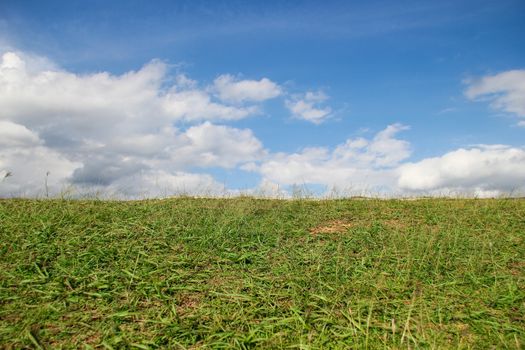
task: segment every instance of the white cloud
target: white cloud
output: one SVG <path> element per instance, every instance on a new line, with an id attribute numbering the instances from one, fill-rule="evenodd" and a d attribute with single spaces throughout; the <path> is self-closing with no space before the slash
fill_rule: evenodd
<path id="1" fill-rule="evenodd" d="M 265 154 L 262 144 L 249 129 L 239 129 L 205 122 L 191 127 L 184 132 L 180 132 L 174 128 L 167 128 L 158 134 L 133 136 L 129 138 L 116 140 L 109 144 L 94 145 L 86 150 L 82 158 L 83 166 L 75 170 L 72 177 L 73 182 L 79 184 L 102 185 L 109 185 L 123 177 L 128 177 L 141 172 L 152 170 L 161 170 L 174 173 L 195 168 L 208 168 L 212 167 L 233 168 L 238 165 L 256 160 Z"/>
<path id="2" fill-rule="evenodd" d="M 8 52 L 3 55 L 0 64 L 0 119 L 7 119 L 37 130 L 67 129 L 69 137 L 83 137 L 110 133 L 111 138 L 117 127 L 125 134 L 132 132 L 157 129 L 170 123 L 183 120 L 191 121 L 208 120 L 237 120 L 258 113 L 258 106 L 236 107 L 212 101 L 210 94 L 196 88 L 187 77 L 181 76 L 174 80 L 176 84 L 166 88 L 167 76 L 167 65 L 157 60 L 152 61 L 139 70 L 117 76 L 104 72 L 84 75 L 80 75 L 57 69 L 44 69 L 36 68 L 19 54 Z M 111 124 L 114 128 L 99 127 Z"/>
<path id="3" fill-rule="evenodd" d="M 25 127 L 25 126 L 8 121 L 4 121 L 0 120 L 0 147 L 6 148 L 4 147 L 29 146 L 33 146 L 39 144 L 40 142 L 38 135 L 33 132 Z"/>
<path id="4" fill-rule="evenodd" d="M 12 148 L 2 148 L 0 155 L 0 168 L 5 173 L 10 172 L 11 176 L 5 179 L 0 186 L 0 196 L 43 196 L 46 192 L 46 179 L 47 181 L 47 189 L 52 193 L 58 193 L 62 191 L 67 184 L 70 177 L 75 169 L 82 164 L 71 161 L 58 152 L 42 146 L 32 146 L 34 147 Z"/>
<path id="5" fill-rule="evenodd" d="M 0 121 L 0 177 L 2 181 L 0 188 L 0 195 L 40 195 L 44 193 L 46 177 L 48 189 L 57 191 L 72 173 L 80 164 L 69 160 L 61 154 L 44 146 L 42 141 L 37 134 L 31 131 L 22 125 L 7 121 Z M 9 173 L 9 177 L 5 177 Z"/>
<path id="6" fill-rule="evenodd" d="M 410 127 L 400 124 L 392 124 L 380 132 L 373 138 L 372 142 L 368 144 L 368 148 L 367 152 L 369 156 L 373 158 L 373 163 L 377 166 L 393 166 L 405 159 L 409 157 L 411 152 L 409 143 L 407 141 L 396 139 L 394 136 L 401 131 L 408 130 Z"/>
<path id="7" fill-rule="evenodd" d="M 257 187 L 239 192 L 245 195 L 249 195 L 254 196 L 260 198 L 278 198 L 282 199 L 291 197 L 288 191 L 282 188 L 279 184 L 269 181 L 266 179 L 262 179 Z"/>
<path id="8" fill-rule="evenodd" d="M 260 159 L 265 153 L 262 143 L 254 136 L 251 130 L 247 129 L 238 129 L 230 127 L 215 125 L 208 122 L 189 128 L 184 134 L 185 145 L 179 148 L 172 161 L 184 164 L 194 164 L 203 167 L 214 167 L 232 168 L 241 163 L 244 163 Z"/>
<path id="9" fill-rule="evenodd" d="M 319 124 L 329 117 L 332 111 L 330 107 L 322 107 L 321 104 L 329 98 L 322 92 L 307 92 L 306 94 L 293 96 L 291 99 L 286 100 L 285 104 L 295 118 L 306 120 L 315 124 Z"/>
<path id="10" fill-rule="evenodd" d="M 298 153 L 289 154 L 281 153 L 270 156 L 268 160 L 263 162 L 258 169 L 266 181 L 282 185 L 305 184 L 318 184 L 328 186 L 334 186 L 348 189 L 378 191 L 388 188 L 392 189 L 396 181 L 394 169 L 400 162 L 410 156 L 409 142 L 394 138 L 397 133 L 408 128 L 399 124 L 389 126 L 384 130 L 376 134 L 370 141 L 363 138 L 351 139 L 331 150 L 323 147 L 313 148 L 307 148 Z"/>
<path id="11" fill-rule="evenodd" d="M 187 91 L 172 91 L 166 95 L 162 104 L 163 110 L 177 119 L 184 119 L 189 121 L 210 120 L 239 120 L 258 113 L 260 109 L 256 106 L 242 107 L 237 107 L 229 106 L 218 103 L 212 102 L 210 97 L 206 92 L 199 90 L 189 90 Z"/>
<path id="12" fill-rule="evenodd" d="M 166 64 L 160 61 L 153 61 L 138 70 L 119 75 L 104 72 L 80 75 L 59 68 L 48 60 L 20 53 L 8 52 L 0 58 L 0 196 L 19 195 L 43 195 L 47 189 L 54 194 L 72 186 L 79 195 L 99 191 L 107 196 L 132 198 L 163 196 L 184 193 L 210 195 L 233 193 L 202 170 L 212 168 L 239 169 L 261 175 L 260 187 L 247 193 L 283 197 L 290 196 L 283 188 L 293 184 L 335 186 L 347 193 L 440 193 L 450 191 L 487 196 L 510 192 L 525 184 L 525 149 L 507 146 L 479 146 L 452 151 L 444 155 L 405 164 L 411 153 L 410 143 L 397 137 L 407 126 L 394 123 L 370 138 L 352 138 L 333 148 L 323 147 L 307 148 L 295 153 L 270 153 L 250 130 L 215 124 L 219 121 L 234 121 L 259 113 L 260 105 L 247 103 L 263 101 L 283 94 L 281 87 L 265 78 L 258 80 L 237 80 L 229 75 L 219 76 L 212 86 L 200 88 L 198 83 L 184 75 L 169 76 Z M 469 98 L 489 97 L 495 107 L 524 117 L 523 90 L 523 71 L 510 71 L 472 83 L 466 93 Z M 286 104 L 294 116 L 318 124 L 330 116 L 331 108 L 323 106 L 328 97 L 319 91 L 288 97 Z"/>
<path id="13" fill-rule="evenodd" d="M 398 184 L 401 189 L 412 191 L 427 191 L 442 192 L 453 191 L 459 193 L 472 193 L 486 195 L 498 193 L 509 194 L 524 187 L 525 181 L 525 149 L 501 145 L 492 146 L 480 146 L 468 149 L 459 149 L 438 157 L 424 159 L 418 162 L 405 164 L 400 167 Z"/>
<path id="14" fill-rule="evenodd" d="M 281 153 L 271 155 L 258 166 L 248 163 L 248 170 L 259 172 L 263 176 L 263 180 L 282 187 L 289 185 L 321 185 L 334 188 L 346 195 L 355 194 L 373 194 L 404 195 L 408 194 L 478 196 L 482 197 L 523 193 L 525 189 L 525 149 L 503 145 L 482 145 L 469 148 L 455 150 L 438 157 L 424 159 L 417 162 L 406 162 L 412 152 L 409 142 L 397 138 L 396 134 L 408 127 L 398 124 L 394 124 L 379 132 L 371 139 L 360 138 L 350 139 L 331 150 L 325 147 L 307 148 L 300 152 L 291 154 Z"/>
<path id="15" fill-rule="evenodd" d="M 231 102 L 257 101 L 258 102 L 274 98 L 282 94 L 282 90 L 278 85 L 267 78 L 263 78 L 260 80 L 237 80 L 231 75 L 225 74 L 227 75 L 222 75 L 215 79 L 214 84 L 214 90 L 221 100 Z"/>
<path id="16" fill-rule="evenodd" d="M 514 114 L 520 117 L 525 117 L 525 70 L 512 70 L 489 76 L 476 80 L 467 82 L 469 85 L 465 93 L 469 99 L 475 99 L 484 98 L 489 100 L 493 108 Z"/>
<path id="17" fill-rule="evenodd" d="M 188 195 L 219 196 L 227 194 L 227 191 L 223 185 L 214 180 L 212 176 L 205 174 L 181 172 L 182 171 L 168 172 L 161 170 L 149 170 L 120 178 L 104 190 L 111 192 L 112 197 L 124 196 L 126 198 L 138 198 L 167 197 L 175 195 Z"/>
<path id="18" fill-rule="evenodd" d="M 140 192 L 156 192 L 149 188 L 154 178 L 169 192 L 184 185 L 191 189 L 217 187 L 210 175 L 189 173 L 196 168 L 217 167 L 232 168 L 240 164 L 253 161 L 264 154 L 263 146 L 250 130 L 217 125 L 205 120 L 238 120 L 258 112 L 259 106 L 233 106 L 214 101 L 205 89 L 198 89 L 198 83 L 181 74 L 169 81 L 165 63 L 154 60 L 139 70 L 117 76 L 104 72 L 94 74 L 80 75 L 59 69 L 44 59 L 31 58 L 21 53 L 8 52 L 0 57 L 0 170 L 13 174 L 1 184 L 0 195 L 19 194 L 40 194 L 48 171 L 48 187 L 56 191 L 70 184 L 80 187 L 116 189 L 124 183 L 139 183 L 145 186 Z M 186 131 L 181 131 L 176 125 L 182 123 L 193 122 Z M 175 84 L 166 87 L 170 81 Z"/>

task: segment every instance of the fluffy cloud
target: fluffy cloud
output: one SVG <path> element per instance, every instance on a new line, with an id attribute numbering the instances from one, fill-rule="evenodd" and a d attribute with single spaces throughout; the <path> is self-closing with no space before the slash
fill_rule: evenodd
<path id="1" fill-rule="evenodd" d="M 141 198 L 184 193 L 206 195 L 222 195 L 236 192 L 227 189 L 203 171 L 212 168 L 249 171 L 261 176 L 259 190 L 247 190 L 253 194 L 282 197 L 288 196 L 287 187 L 293 185 L 317 185 L 340 188 L 345 194 L 366 193 L 378 194 L 457 193 L 490 196 L 522 189 L 525 182 L 525 149 L 507 146 L 481 146 L 455 150 L 438 157 L 407 163 L 411 153 L 411 145 L 397 136 L 408 127 L 394 123 L 370 138 L 351 138 L 333 148 L 323 147 L 307 148 L 295 153 L 270 153 L 250 130 L 216 124 L 221 121 L 234 121 L 260 113 L 261 106 L 259 102 L 285 94 L 280 86 L 265 78 L 258 80 L 239 80 L 229 75 L 219 76 L 211 86 L 199 87 L 199 83 L 183 75 L 169 76 L 167 64 L 155 60 L 138 70 L 119 75 L 104 72 L 80 75 L 61 69 L 46 59 L 10 52 L 0 58 L 0 196 L 19 195 L 31 196 L 62 192 L 73 187 L 78 195 L 101 194 L 112 197 Z M 511 71 L 472 82 L 465 94 L 471 99 L 488 97 L 495 107 L 525 118 L 523 71 Z M 285 103 L 295 117 L 319 124 L 330 116 L 331 108 L 322 106 L 328 98 L 322 92 L 289 96 Z"/>
<path id="2" fill-rule="evenodd" d="M 0 195 L 41 195 L 45 193 L 47 183 L 47 190 L 57 191 L 64 184 L 66 180 L 80 164 L 68 159 L 61 154 L 44 146 L 39 136 L 22 125 L 7 121 L 0 121 L 0 177 L 2 181 L 0 188 Z M 6 179 L 8 173 L 13 175 Z"/>
<path id="3" fill-rule="evenodd" d="M 412 191 L 423 191 L 468 193 L 484 195 L 505 194 L 510 194 L 523 188 L 525 181 L 525 149 L 499 145 L 481 146 L 468 149 L 459 149 L 438 157 L 425 159 L 419 162 L 405 164 L 400 167 L 398 184 L 400 188 Z"/>
<path id="4" fill-rule="evenodd" d="M 43 131 L 55 129 L 67 129 L 69 136 L 83 137 L 111 132 L 111 138 L 114 131 L 109 128 L 100 128 L 100 125 L 115 125 L 125 133 L 148 130 L 155 130 L 169 123 L 184 120 L 188 121 L 211 120 L 238 120 L 258 112 L 257 106 L 237 107 L 226 105 L 213 101 L 208 93 L 191 86 L 180 77 L 174 81 L 178 84 L 167 87 L 167 65 L 160 61 L 154 60 L 139 70 L 116 76 L 105 72 L 85 75 L 80 75 L 57 69 L 47 70 L 36 70 L 14 52 L 3 54 L 0 66 L 0 119 L 10 119 Z"/>
<path id="5" fill-rule="evenodd" d="M 180 147 L 171 162 L 181 162 L 180 166 L 187 165 L 198 165 L 202 167 L 214 167 L 233 168 L 239 164 L 260 159 L 265 153 L 262 143 L 254 136 L 251 130 L 247 129 L 238 129 L 225 126 L 218 126 L 208 122 L 189 128 L 184 134 L 184 146 Z"/>
<path id="6" fill-rule="evenodd" d="M 514 194 L 522 194 L 525 189 L 525 149 L 502 145 L 483 145 L 466 149 L 458 149 L 437 157 L 423 159 L 417 162 L 407 162 L 412 150 L 409 143 L 396 137 L 399 132 L 408 128 L 399 124 L 394 124 L 379 132 L 372 139 L 358 138 L 350 139 L 331 150 L 323 147 L 305 149 L 300 152 L 291 154 L 281 153 L 271 155 L 258 166 L 251 163 L 246 163 L 246 169 L 259 172 L 265 181 L 281 189 L 290 185 L 321 185 L 328 189 L 335 188 L 345 195 L 353 194 L 406 195 L 454 195 L 487 197 Z"/>
<path id="7" fill-rule="evenodd" d="M 251 115 L 257 114 L 259 110 L 257 106 L 241 107 L 234 107 L 212 102 L 210 97 L 206 92 L 198 90 L 190 90 L 188 91 L 172 91 L 166 95 L 162 105 L 165 112 L 167 112 L 176 119 L 184 119 L 188 121 L 211 120 L 239 120 Z"/>
<path id="8" fill-rule="evenodd" d="M 26 195 L 31 196 L 40 196 L 45 195 L 47 191 L 54 193 L 60 192 L 64 188 L 68 181 L 67 180 L 81 164 L 68 159 L 58 152 L 43 146 L 41 141 L 35 134 L 30 132 L 22 126 L 15 128 L 13 127 L 10 131 L 18 129 L 22 133 L 4 133 L 5 122 L 0 127 L 1 152 L 0 153 L 0 176 L 3 180 L 0 187 L 0 196 L 22 196 Z M 4 178 L 9 172 L 12 176 Z"/>
<path id="9" fill-rule="evenodd" d="M 215 79 L 214 84 L 214 90 L 221 100 L 231 102 L 259 101 L 258 102 L 274 98 L 282 94 L 282 90 L 277 84 L 266 78 L 262 78 L 261 80 L 237 80 L 231 75 L 225 74 L 227 75 L 222 75 Z"/>
<path id="10" fill-rule="evenodd" d="M 38 135 L 26 128 L 25 126 L 8 121 L 4 121 L 0 120 L 0 147 L 7 148 L 7 147 L 24 146 L 33 146 L 39 144 L 40 141 Z"/>
<path id="11" fill-rule="evenodd" d="M 213 167 L 232 168 L 238 165 L 258 159 L 265 154 L 262 144 L 253 134 L 251 130 L 211 124 L 210 121 L 191 127 L 184 132 L 180 132 L 174 128 L 166 129 L 157 134 L 141 135 L 136 135 L 126 139 L 119 139 L 107 144 L 84 145 L 84 149 L 76 149 L 77 155 L 81 154 L 80 158 L 83 164 L 73 172 L 71 180 L 74 184 L 95 185 L 109 185 L 121 178 L 133 176 L 138 173 L 155 169 L 174 173 L 195 168 L 209 168 Z"/>
<path id="12" fill-rule="evenodd" d="M 167 172 L 163 170 L 147 170 L 149 171 L 138 172 L 129 176 L 121 177 L 103 190 L 110 193 L 110 198 L 116 198 L 120 197 L 129 198 L 140 198 L 165 197 L 175 195 L 190 195 L 213 196 L 220 196 L 228 193 L 224 185 L 219 183 L 208 174 L 190 173 L 179 171 L 171 172 Z M 86 191 L 93 191 L 93 187 L 88 187 Z"/>
<path id="13" fill-rule="evenodd" d="M 388 188 L 392 190 L 395 183 L 395 167 L 403 160 L 410 156 L 410 147 L 408 142 L 394 138 L 397 133 L 408 128 L 399 124 L 389 125 L 385 130 L 378 133 L 370 140 L 362 138 L 350 139 L 332 150 L 323 147 L 317 148 L 307 148 L 298 153 L 290 154 L 281 153 L 273 155 L 257 169 L 266 181 L 281 185 L 306 184 L 317 184 L 361 191 L 366 190 L 378 192 Z"/>
<path id="14" fill-rule="evenodd" d="M 327 100 L 328 96 L 321 92 L 307 92 L 306 94 L 293 96 L 291 99 L 286 100 L 285 104 L 295 118 L 306 120 L 315 124 L 320 124 L 329 116 L 332 111 L 330 107 L 321 107 L 321 104 Z"/>
<path id="15" fill-rule="evenodd" d="M 78 187 L 113 189 L 136 196 L 139 192 L 158 193 L 157 187 L 165 191 L 186 189 L 192 191 L 201 188 L 221 188 L 209 175 L 188 173 L 196 168 L 217 167 L 231 168 L 257 159 L 265 153 L 262 145 L 250 130 L 212 124 L 212 120 L 238 120 L 258 112 L 259 106 L 234 106 L 215 101 L 205 88 L 199 89 L 196 82 L 181 74 L 170 80 L 166 64 L 154 60 L 139 70 L 116 76 L 105 72 L 93 74 L 79 75 L 59 69 L 47 60 L 30 58 L 23 54 L 8 52 L 0 57 L 0 170 L 14 174 L 1 184 L 0 195 L 41 194 L 44 182 L 55 191 L 72 184 Z M 125 189 L 132 184 L 145 187 L 134 193 Z M 189 124 L 187 130 L 180 130 L 177 124 Z"/>
<path id="16" fill-rule="evenodd" d="M 520 117 L 525 117 L 525 70 L 511 70 L 494 75 L 484 77 L 480 79 L 468 82 L 469 85 L 465 93 L 468 98 L 473 99 L 477 99 L 484 98 L 490 101 L 493 108 L 514 114 Z"/>

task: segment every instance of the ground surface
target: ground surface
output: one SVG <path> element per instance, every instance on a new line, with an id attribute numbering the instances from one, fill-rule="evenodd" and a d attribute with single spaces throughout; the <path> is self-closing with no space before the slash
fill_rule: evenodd
<path id="1" fill-rule="evenodd" d="M 130 202 L 0 200 L 0 348 L 192 348 L 300 348 L 304 349 L 355 348 L 519 348 L 525 345 L 525 200 L 447 200 L 387 201 L 373 200 L 291 201 L 240 199 L 182 199 Z"/>

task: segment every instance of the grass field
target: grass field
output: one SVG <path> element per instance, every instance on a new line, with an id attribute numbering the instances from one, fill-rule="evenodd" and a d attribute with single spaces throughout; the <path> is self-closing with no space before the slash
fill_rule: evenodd
<path id="1" fill-rule="evenodd" d="M 163 348 L 182 349 L 213 348 L 298 348 L 302 349 L 359 348 L 430 348 L 517 349 L 525 345 L 525 200 L 513 199 L 481 200 L 424 199 L 412 201 L 392 200 L 308 200 L 204 199 L 179 198 L 166 200 L 134 201 L 1 200 L 0 208 L 0 347 L 8 349 L 33 348 Z"/>

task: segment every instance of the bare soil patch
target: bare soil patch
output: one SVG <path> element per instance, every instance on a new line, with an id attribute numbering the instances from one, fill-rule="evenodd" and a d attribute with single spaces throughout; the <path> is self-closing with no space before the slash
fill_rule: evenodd
<path id="1" fill-rule="evenodd" d="M 312 234 L 327 234 L 344 233 L 350 228 L 356 224 L 349 221 L 343 220 L 334 220 L 329 222 L 328 222 L 321 225 L 313 228 L 308 231 Z"/>

